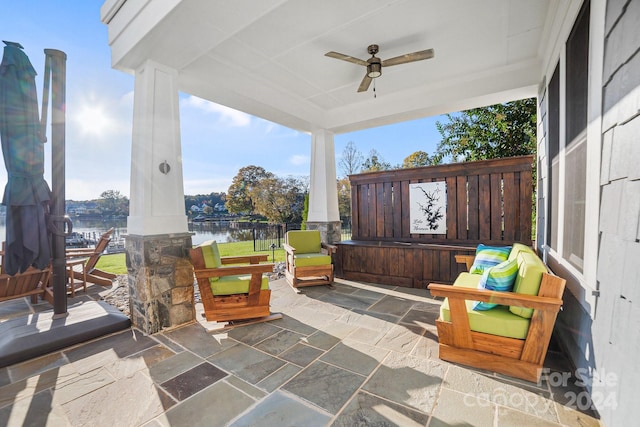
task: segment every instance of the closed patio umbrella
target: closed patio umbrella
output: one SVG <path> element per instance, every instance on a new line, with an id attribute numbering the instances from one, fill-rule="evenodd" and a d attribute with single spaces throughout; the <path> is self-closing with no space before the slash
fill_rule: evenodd
<path id="1" fill-rule="evenodd" d="M 6 217 L 5 272 L 12 275 L 24 271 L 32 265 L 40 269 L 44 268 L 51 262 L 51 253 L 45 216 L 47 212 L 50 199 L 50 189 L 44 178 L 44 136 L 40 134 L 40 128 L 35 80 L 36 72 L 19 43 L 5 42 L 4 53 L 0 67 L 0 133 L 3 155 L 8 178 L 2 203 L 7 207 Z"/>

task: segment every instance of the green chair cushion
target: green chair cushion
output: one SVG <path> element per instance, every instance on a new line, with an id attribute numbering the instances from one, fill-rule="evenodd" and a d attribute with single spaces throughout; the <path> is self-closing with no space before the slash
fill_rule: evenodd
<path id="1" fill-rule="evenodd" d="M 532 251 L 527 251 L 523 250 L 517 255 L 518 269 L 518 274 L 514 282 L 513 292 L 528 295 L 536 295 L 538 294 L 542 278 L 542 274 L 547 272 L 547 268 L 540 258 Z M 514 306 L 510 306 L 510 312 L 524 318 L 530 319 L 533 314 L 533 309 Z"/>
<path id="2" fill-rule="evenodd" d="M 519 243 L 514 243 L 512 247 L 511 251 L 509 255 L 508 260 L 511 260 L 516 259 L 518 254 L 522 252 L 533 253 L 535 253 L 532 248 L 526 245 Z"/>
<path id="3" fill-rule="evenodd" d="M 287 244 L 296 249 L 296 255 L 307 253 L 321 253 L 321 238 L 319 230 L 297 230 L 287 232 Z"/>
<path id="4" fill-rule="evenodd" d="M 295 260 L 295 266 L 298 267 L 314 266 L 327 265 L 331 265 L 331 256 L 322 254 L 298 254 L 296 251 Z"/>
<path id="5" fill-rule="evenodd" d="M 219 277 L 217 281 L 211 280 L 215 278 L 209 278 L 212 293 L 217 296 L 229 295 L 247 293 L 248 294 L 251 276 L 249 273 L 248 275 L 238 275 Z M 261 290 L 265 290 L 269 289 L 269 282 L 267 277 L 263 276 L 261 283 Z"/>
<path id="6" fill-rule="evenodd" d="M 222 264 L 220 255 L 216 240 L 211 240 L 204 242 L 197 247 L 201 248 L 206 268 L 220 268 Z M 212 277 L 209 281 L 216 281 L 220 278 L 216 277 Z"/>
<path id="7" fill-rule="evenodd" d="M 491 310 L 485 311 L 474 311 L 473 306 L 475 302 L 471 300 L 466 300 L 466 306 L 471 330 L 484 333 L 519 339 L 526 339 L 530 320 L 514 314 L 509 311 L 509 307 L 505 306 L 498 306 Z M 477 288 L 482 275 L 468 273 L 464 272 L 459 275 L 453 286 L 460 286 L 468 288 Z M 440 309 L 440 318 L 445 321 L 450 321 L 450 312 L 448 299 L 445 299 Z"/>
<path id="8" fill-rule="evenodd" d="M 506 261 L 511 250 L 511 246 L 503 247 L 486 246 L 481 244 L 477 247 L 474 261 L 468 273 L 477 274 L 482 274 L 487 269 Z"/>
<path id="9" fill-rule="evenodd" d="M 509 292 L 513 288 L 515 279 L 518 273 L 518 264 L 516 259 L 508 260 L 484 271 L 478 284 L 478 288 L 503 292 Z M 489 310 L 495 308 L 498 304 L 490 302 L 481 302 L 479 301 L 474 304 L 473 309 L 476 310 Z"/>

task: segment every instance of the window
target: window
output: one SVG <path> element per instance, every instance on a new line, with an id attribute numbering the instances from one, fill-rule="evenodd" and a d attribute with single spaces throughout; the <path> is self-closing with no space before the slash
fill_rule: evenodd
<path id="1" fill-rule="evenodd" d="M 560 110 L 560 85 L 559 66 L 558 64 L 549 83 L 548 90 L 548 130 L 547 135 L 549 163 L 548 168 L 549 190 L 548 212 L 549 224 L 547 231 L 547 244 L 554 249 L 558 250 L 558 225 L 559 171 L 560 158 L 559 155 L 559 146 L 560 136 L 559 132 Z"/>
<path id="2" fill-rule="evenodd" d="M 578 271 L 583 272 L 585 221 L 586 169 L 588 86 L 589 46 L 589 26 L 590 8 L 589 1 L 585 1 L 565 45 L 565 71 L 564 88 L 560 76 L 560 67 L 557 65 L 548 86 L 548 131 L 547 135 L 548 153 L 548 175 L 549 183 L 547 244 Z M 564 111 L 565 123 L 564 136 L 560 131 L 561 90 L 565 94 Z M 562 235 L 558 232 L 562 228 Z"/>

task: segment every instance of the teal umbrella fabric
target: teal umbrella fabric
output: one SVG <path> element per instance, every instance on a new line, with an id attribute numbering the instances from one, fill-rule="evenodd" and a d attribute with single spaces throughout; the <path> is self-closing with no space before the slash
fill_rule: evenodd
<path id="1" fill-rule="evenodd" d="M 40 133 L 40 128 L 35 80 L 36 72 L 20 44 L 5 41 L 4 53 L 0 67 L 0 134 L 3 156 L 8 178 L 2 202 L 6 207 L 6 231 L 4 267 L 5 272 L 12 275 L 24 271 L 32 265 L 40 269 L 44 268 L 51 262 L 51 253 L 46 222 L 51 192 L 47 183 L 44 179 L 44 145 L 45 139 Z"/>

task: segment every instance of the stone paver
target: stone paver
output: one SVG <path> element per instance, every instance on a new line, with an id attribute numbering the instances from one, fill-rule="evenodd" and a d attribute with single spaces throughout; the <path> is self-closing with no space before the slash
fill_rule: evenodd
<path id="1" fill-rule="evenodd" d="M 208 359 L 212 363 L 229 372 L 233 373 L 244 380 L 254 384 L 265 378 L 271 373 L 285 364 L 285 362 L 253 348 L 242 344 L 237 344 L 220 353 Z"/>
<path id="2" fill-rule="evenodd" d="M 254 426 L 269 427 L 295 426 L 316 427 L 323 427 L 331 420 L 331 415 L 303 403 L 281 392 L 276 392 L 259 403 L 252 411 L 230 424 L 231 427 L 250 427 Z"/>
<path id="3" fill-rule="evenodd" d="M 439 360 L 436 324 L 440 302 L 430 298 L 425 290 L 363 284 L 338 280 L 333 289 L 325 286 L 310 287 L 297 294 L 282 280 L 272 282 L 272 311 L 283 313 L 283 319 L 220 331 L 210 322 L 198 322 L 147 337 L 135 328 L 0 369 L 0 425 L 113 426 L 284 426 L 350 426 L 354 425 L 407 426 L 483 425 L 496 426 L 600 426 L 588 408 L 575 409 L 564 395 L 583 391 L 573 382 L 558 387 L 543 378 L 538 385 L 485 371 L 469 369 Z M 46 304 L 31 306 L 23 299 L 0 304 L 0 322 L 23 311 L 31 313 L 47 309 Z M 545 366 L 553 372 L 569 372 L 571 368 L 557 346 L 551 345 Z M 81 293 L 73 301 L 90 300 L 106 290 L 89 288 L 87 293 Z M 202 312 L 202 304 L 196 304 L 197 316 Z"/>
<path id="4" fill-rule="evenodd" d="M 332 414 L 336 414 L 341 407 L 346 403 L 365 380 L 365 377 L 325 363 L 320 361 L 317 361 L 305 369 L 290 381 L 283 386 L 283 389 L 304 399 L 324 409 Z"/>
<path id="5" fill-rule="evenodd" d="M 439 393 L 446 369 L 445 365 L 435 361 L 422 359 L 398 353 L 391 353 L 365 384 L 363 390 L 392 401 L 427 413 L 432 411 Z"/>
<path id="6" fill-rule="evenodd" d="M 323 355 L 321 359 L 326 362 L 349 370 L 367 376 L 374 370 L 389 352 L 388 350 L 364 344 L 354 340 L 345 340 Z"/>
<path id="7" fill-rule="evenodd" d="M 363 426 L 382 426 L 413 427 L 424 426 L 428 420 L 429 415 L 389 401 L 364 392 L 359 392 L 349 403 L 336 419 L 332 426 L 340 427 Z"/>
<path id="8" fill-rule="evenodd" d="M 178 426 L 201 427 L 211 427 L 224 426 L 255 403 L 254 399 L 227 383 L 222 381 L 216 383 L 188 399 L 176 405 L 157 418 L 157 422 L 163 427 Z"/>

